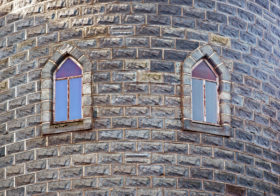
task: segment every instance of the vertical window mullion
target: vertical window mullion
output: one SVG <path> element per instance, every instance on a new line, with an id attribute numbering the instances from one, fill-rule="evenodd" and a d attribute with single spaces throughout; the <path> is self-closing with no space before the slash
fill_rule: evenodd
<path id="1" fill-rule="evenodd" d="M 70 116 L 70 82 L 68 81 L 70 81 L 68 77 L 67 79 L 67 120 L 69 120 Z"/>
<path id="2" fill-rule="evenodd" d="M 203 80 L 203 117 L 205 123 L 206 121 L 206 97 L 205 84 L 205 80 Z"/>

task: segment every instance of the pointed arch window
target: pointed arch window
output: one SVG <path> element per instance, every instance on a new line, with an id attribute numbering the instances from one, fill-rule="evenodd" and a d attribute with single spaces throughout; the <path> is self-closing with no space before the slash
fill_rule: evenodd
<path id="1" fill-rule="evenodd" d="M 221 60 L 219 56 L 210 45 L 204 45 L 194 50 L 185 60 L 182 67 L 182 105 L 183 129 L 186 130 L 195 131 L 210 134 L 225 136 L 232 136 L 231 119 L 231 74 L 229 68 Z"/>
<path id="2" fill-rule="evenodd" d="M 219 79 L 218 75 L 212 67 L 210 63 L 206 59 L 202 59 L 193 67 L 192 72 L 192 120 L 195 121 L 217 124 L 219 123 L 219 114 L 218 93 Z"/>
<path id="3" fill-rule="evenodd" d="M 82 120 L 82 81 L 83 71 L 81 67 L 75 60 L 68 56 L 58 67 L 54 73 L 54 87 L 55 91 L 54 98 L 54 123 L 61 122 Z"/>

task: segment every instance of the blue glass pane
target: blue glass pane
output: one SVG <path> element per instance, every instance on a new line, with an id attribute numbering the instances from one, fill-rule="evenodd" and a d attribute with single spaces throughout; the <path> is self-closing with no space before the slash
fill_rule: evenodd
<path id="1" fill-rule="evenodd" d="M 67 80 L 58 80 L 57 82 L 56 80 L 55 93 L 55 121 L 66 121 L 67 119 Z"/>
<path id="2" fill-rule="evenodd" d="M 217 115 L 218 115 L 217 112 L 217 84 L 213 82 L 210 82 L 206 81 L 205 85 L 206 103 L 206 122 L 215 123 L 217 123 L 218 120 Z"/>
<path id="3" fill-rule="evenodd" d="M 70 120 L 80 119 L 82 118 L 81 113 L 81 99 L 82 95 L 81 90 L 82 85 L 81 82 L 81 78 L 72 78 L 74 79 L 70 79 Z"/>
<path id="4" fill-rule="evenodd" d="M 82 74 L 82 72 L 79 66 L 75 65 L 77 64 L 72 61 L 72 60 L 68 58 L 59 69 L 56 73 L 56 78 L 61 78 L 73 76 L 77 76 Z"/>
<path id="5" fill-rule="evenodd" d="M 192 112 L 193 120 L 200 121 L 204 121 L 204 117 L 203 97 L 203 81 L 201 80 L 196 79 L 192 79 Z"/>

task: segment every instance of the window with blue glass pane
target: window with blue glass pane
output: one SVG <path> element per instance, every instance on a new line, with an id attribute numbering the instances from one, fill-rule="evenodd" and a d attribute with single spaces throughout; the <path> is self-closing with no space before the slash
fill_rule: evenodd
<path id="1" fill-rule="evenodd" d="M 217 124 L 219 123 L 218 104 L 218 82 L 219 82 L 217 73 L 216 73 L 207 60 L 203 59 L 197 63 L 194 67 L 192 71 L 192 119 L 195 121 L 205 122 L 210 123 Z"/>
<path id="2" fill-rule="evenodd" d="M 54 121 L 57 122 L 70 121 L 82 119 L 82 69 L 77 65 L 73 59 L 67 57 L 61 64 L 56 71 L 54 75 L 55 84 L 54 105 Z"/>

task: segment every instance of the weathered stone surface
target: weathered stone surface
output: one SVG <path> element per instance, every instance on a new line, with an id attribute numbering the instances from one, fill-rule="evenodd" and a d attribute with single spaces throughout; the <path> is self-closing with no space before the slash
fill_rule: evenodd
<path id="1" fill-rule="evenodd" d="M 46 1 L 0 0 L 0 183 L 0 196 L 26 195 L 67 196 L 118 196 L 122 195 L 141 196 L 197 196 L 248 195 L 248 196 L 279 195 L 280 168 L 279 164 L 280 76 L 279 62 L 280 58 L 280 30 L 279 26 L 280 10 L 279 2 L 275 0 L 131 0 L 68 0 Z M 57 82 L 55 75 L 62 62 L 69 57 L 82 68 L 82 120 L 78 122 L 54 122 Z M 206 106 L 203 112 L 208 117 L 199 123 L 192 120 L 198 105 L 193 104 L 194 96 L 193 70 L 202 58 L 208 62 L 218 81 L 217 99 L 218 124 L 207 123 L 209 112 L 209 83 L 215 83 L 206 79 L 201 104 Z M 69 102 L 73 88 L 69 85 Z M 47 132 L 45 127 L 51 127 L 52 131 Z"/>

